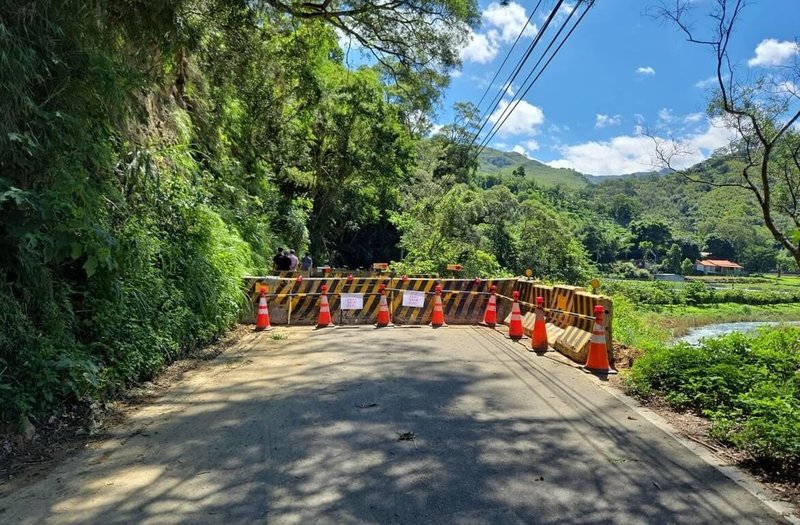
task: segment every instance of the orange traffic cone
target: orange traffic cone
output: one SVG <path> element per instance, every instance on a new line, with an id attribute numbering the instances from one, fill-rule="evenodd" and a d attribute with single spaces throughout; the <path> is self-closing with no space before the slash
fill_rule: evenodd
<path id="1" fill-rule="evenodd" d="M 515 290 L 512 295 L 513 299 L 513 303 L 509 325 L 508 337 L 515 340 L 523 339 L 523 330 L 521 314 L 519 303 L 519 291 Z"/>
<path id="2" fill-rule="evenodd" d="M 321 285 L 321 294 L 319 311 L 318 320 L 316 328 L 322 328 L 330 326 L 333 327 L 328 301 L 326 293 L 328 288 L 327 285 Z"/>
<path id="3" fill-rule="evenodd" d="M 377 328 L 389 326 L 391 322 L 389 310 L 386 296 L 386 292 L 385 285 L 381 284 L 379 287 L 380 296 L 379 305 L 379 309 L 378 313 L 376 326 Z"/>
<path id="4" fill-rule="evenodd" d="M 272 329 L 270 324 L 270 320 L 266 297 L 263 290 L 260 295 L 258 306 L 255 330 L 258 331 L 267 331 Z"/>
<path id="5" fill-rule="evenodd" d="M 536 352 L 539 353 L 547 352 L 549 345 L 547 335 L 545 320 L 543 305 L 544 300 L 543 297 L 536 297 L 535 319 L 531 335 L 532 343 L 531 349 Z"/>
<path id="6" fill-rule="evenodd" d="M 602 375 L 615 374 L 615 370 L 611 369 L 608 358 L 605 334 L 604 335 L 603 320 L 604 308 L 601 304 L 594 307 L 595 321 L 586 363 L 582 368 L 586 371 Z"/>
<path id="7" fill-rule="evenodd" d="M 435 288 L 434 306 L 433 310 L 430 324 L 433 328 L 437 328 L 442 326 L 446 326 L 444 318 L 441 295 L 441 286 L 437 285 Z"/>
<path id="8" fill-rule="evenodd" d="M 497 314 L 496 305 L 496 286 L 493 284 L 490 290 L 491 294 L 489 298 L 483 321 L 483 324 L 491 328 L 495 328 L 496 324 L 496 318 Z"/>

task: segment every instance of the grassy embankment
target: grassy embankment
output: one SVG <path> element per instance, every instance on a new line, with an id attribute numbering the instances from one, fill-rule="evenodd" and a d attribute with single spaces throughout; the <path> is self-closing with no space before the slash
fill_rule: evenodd
<path id="1" fill-rule="evenodd" d="M 743 321 L 800 321 L 800 304 L 788 301 L 795 295 L 791 291 L 782 296 L 775 289 L 750 291 L 734 296 L 738 300 L 750 300 L 757 304 L 721 303 L 721 294 L 696 285 L 668 287 L 660 283 L 619 287 L 615 296 L 614 339 L 630 348 L 625 350 L 628 365 L 633 360 L 631 369 L 623 372 L 623 381 L 627 391 L 643 399 L 658 397 L 677 410 L 689 410 L 711 420 L 711 435 L 721 442 L 737 447 L 758 467 L 787 480 L 797 480 L 800 469 L 800 389 L 800 327 L 782 327 L 763 329 L 754 335 L 732 334 L 708 340 L 695 348 L 685 344 L 669 345 L 669 340 L 684 334 L 693 327 L 715 323 Z M 760 304 L 769 299 L 778 304 Z M 649 297 L 657 304 L 646 304 Z M 650 285 L 652 294 L 645 293 Z"/>
<path id="2" fill-rule="evenodd" d="M 661 345 L 674 338 L 681 337 L 693 328 L 711 324 L 747 321 L 774 321 L 781 322 L 800 321 L 800 277 L 786 277 L 702 279 L 687 283 L 675 282 L 612 281 L 604 285 L 603 292 L 615 298 L 615 340 L 635 348 L 645 349 L 654 344 Z"/>

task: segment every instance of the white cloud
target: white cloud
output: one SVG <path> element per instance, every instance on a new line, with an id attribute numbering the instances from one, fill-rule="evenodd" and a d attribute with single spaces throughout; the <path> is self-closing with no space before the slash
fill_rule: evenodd
<path id="1" fill-rule="evenodd" d="M 658 113 L 658 118 L 661 123 L 666 123 L 671 122 L 674 118 L 674 116 L 669 108 L 662 108 Z"/>
<path id="2" fill-rule="evenodd" d="M 512 151 L 520 154 L 528 158 L 528 154 L 524 147 L 522 145 L 516 144 L 512 149 Z"/>
<path id="3" fill-rule="evenodd" d="M 497 42 L 510 43 L 514 41 L 522 30 L 527 20 L 528 16 L 524 7 L 512 1 L 506 7 L 498 3 L 492 3 L 482 12 L 482 19 L 491 32 L 493 37 Z M 532 37 L 536 35 L 537 29 L 535 24 L 529 24 L 525 29 L 522 37 Z"/>
<path id="4" fill-rule="evenodd" d="M 721 119 L 709 119 L 707 129 L 701 133 L 690 136 L 686 141 L 689 146 L 701 150 L 701 152 L 711 154 L 715 150 L 720 148 L 729 146 L 736 137 L 736 133 L 733 129 L 728 127 Z M 685 168 L 692 164 L 683 163 Z"/>
<path id="5" fill-rule="evenodd" d="M 793 57 L 800 53 L 800 44 L 792 41 L 779 41 L 776 39 L 765 39 L 758 44 L 755 50 L 755 56 L 748 60 L 748 66 L 753 67 L 760 66 L 764 67 L 784 65 Z"/>
<path id="6" fill-rule="evenodd" d="M 539 145 L 537 141 L 531 139 L 520 143 L 515 145 L 511 150 L 524 156 L 529 159 L 532 159 L 531 152 L 535 151 L 539 149 Z M 507 149 L 507 145 L 503 145 L 505 148 L 500 148 L 500 144 L 495 145 L 500 149 Z"/>
<path id="7" fill-rule="evenodd" d="M 524 28 L 523 38 L 530 38 L 534 37 L 539 29 L 534 24 L 525 25 L 528 17 L 524 7 L 512 1 L 506 7 L 496 2 L 491 4 L 482 12 L 482 21 L 486 29 L 485 33 L 475 33 L 470 30 L 466 46 L 461 50 L 460 55 L 463 61 L 468 62 L 487 63 L 492 61 L 497 55 L 502 45 L 513 42 Z"/>
<path id="8" fill-rule="evenodd" d="M 543 112 L 540 108 L 525 101 L 521 100 L 512 113 L 508 115 L 506 110 L 509 105 L 508 101 L 502 100 L 497 109 L 489 118 L 489 122 L 494 124 L 504 118 L 508 117 L 498 132 L 499 136 L 520 135 L 535 135 L 538 131 L 537 127 L 544 122 L 544 116 Z"/>
<path id="9" fill-rule="evenodd" d="M 453 78 L 458 78 L 462 77 L 463 73 L 461 70 L 454 70 L 450 72 L 450 76 Z"/>
<path id="10" fill-rule="evenodd" d="M 657 158 L 655 141 L 650 137 L 642 135 L 633 136 L 625 135 L 615 137 L 608 141 L 594 141 L 560 148 L 562 158 L 548 163 L 551 167 L 570 168 L 589 174 L 614 175 L 651 170 L 659 167 Z M 729 145 L 735 134 L 730 128 L 725 127 L 721 121 L 709 121 L 706 130 L 674 140 L 666 139 L 658 139 L 666 149 L 676 148 L 685 153 L 672 159 L 673 167 L 677 169 L 686 168 L 707 158 L 715 150 Z"/>
<path id="11" fill-rule="evenodd" d="M 713 86 L 717 84 L 718 80 L 717 76 L 711 76 L 711 77 L 698 81 L 694 85 L 694 87 L 702 89 L 706 89 Z"/>
<path id="12" fill-rule="evenodd" d="M 785 80 L 778 83 L 775 87 L 774 91 L 779 94 L 786 95 L 791 95 L 795 97 L 800 97 L 800 86 L 789 80 Z"/>
<path id="13" fill-rule="evenodd" d="M 695 123 L 701 121 L 705 116 L 705 114 L 701 112 L 695 112 L 697 113 L 692 113 L 684 116 L 683 118 L 684 122 L 689 123 Z"/>
<path id="14" fill-rule="evenodd" d="M 460 55 L 461 59 L 466 62 L 489 63 L 497 56 L 499 50 L 499 46 L 492 42 L 485 34 L 470 32 L 468 38 L 468 44 L 461 50 Z"/>
<path id="15" fill-rule="evenodd" d="M 637 74 L 646 75 L 655 75 L 655 71 L 653 67 L 649 66 L 645 66 L 647 67 L 641 67 L 637 68 L 636 72 Z"/>
<path id="16" fill-rule="evenodd" d="M 506 94 L 513 97 L 516 93 L 516 89 L 514 85 L 508 82 L 506 82 L 503 86 L 502 90 L 506 90 Z"/>
<path id="17" fill-rule="evenodd" d="M 539 149 L 540 148 L 539 143 L 535 140 L 531 139 L 522 143 L 522 144 L 526 149 L 528 151 L 535 151 Z"/>
<path id="18" fill-rule="evenodd" d="M 611 116 L 603 114 L 596 114 L 596 119 L 595 128 L 603 128 L 603 127 L 619 125 L 621 122 L 622 117 L 618 114 Z"/>
<path id="19" fill-rule="evenodd" d="M 559 10 L 551 23 L 555 24 L 562 22 L 566 17 L 572 13 L 576 6 L 575 3 L 564 2 L 559 9 Z M 552 12 L 552 8 L 551 10 L 541 14 L 539 18 L 543 22 L 549 17 Z"/>

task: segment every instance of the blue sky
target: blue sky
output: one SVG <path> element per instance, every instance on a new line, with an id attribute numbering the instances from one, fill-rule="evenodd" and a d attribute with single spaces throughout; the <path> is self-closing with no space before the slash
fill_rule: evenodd
<path id="1" fill-rule="evenodd" d="M 589 174 L 609 175 L 654 169 L 653 141 L 642 134 L 644 128 L 657 135 L 677 138 L 693 151 L 680 161 L 681 167 L 703 160 L 715 149 L 727 145 L 731 132 L 705 116 L 715 64 L 710 49 L 687 42 L 677 27 L 666 22 L 651 19 L 644 11 L 657 0 L 598 0 L 585 19 L 490 144 L 500 150 L 516 151 L 556 167 L 570 167 Z M 482 26 L 474 32 L 471 43 L 462 50 L 463 68 L 452 80 L 436 123 L 442 125 L 453 119 L 449 109 L 457 101 L 477 102 L 488 86 L 490 92 L 479 109 L 488 113 L 489 105 L 512 69 L 507 63 L 493 87 L 488 85 L 537 0 L 516 0 L 505 7 L 493 2 L 481 2 Z M 758 0 L 745 8 L 729 49 L 736 68 L 736 77 L 745 79 L 786 70 L 780 66 L 800 60 L 797 39 L 800 35 L 800 0 Z M 705 17 L 714 0 L 694 0 L 698 30 L 707 26 Z M 513 66 L 536 32 L 529 29 L 508 61 Z M 544 0 L 543 8 L 534 18 L 538 29 L 556 0 Z M 530 61 L 511 89 L 516 88 L 536 59 Z M 549 37 L 537 49 L 544 49 Z"/>

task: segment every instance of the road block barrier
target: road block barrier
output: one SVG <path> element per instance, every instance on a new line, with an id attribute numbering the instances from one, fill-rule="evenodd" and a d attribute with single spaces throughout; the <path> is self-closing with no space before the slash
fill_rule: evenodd
<path id="1" fill-rule="evenodd" d="M 578 363 L 586 363 L 591 339 L 594 319 L 594 307 L 600 305 L 604 307 L 603 326 L 606 336 L 606 347 L 610 362 L 613 363 L 613 351 L 611 325 L 613 313 L 613 306 L 610 298 L 589 293 L 580 287 L 560 285 L 546 286 L 536 281 L 520 280 L 517 285 L 521 298 L 520 303 L 523 314 L 523 332 L 531 337 L 535 321 L 535 297 L 542 297 L 547 339 L 553 348 Z M 512 297 L 503 297 L 505 303 L 512 301 Z M 506 317 L 506 324 L 510 321 Z"/>
<path id="2" fill-rule="evenodd" d="M 430 325 L 435 328 L 446 326 L 441 296 L 441 286 L 437 285 L 434 292 L 433 309 L 431 317 Z"/>
<path id="3" fill-rule="evenodd" d="M 496 292 L 497 288 L 494 284 L 490 289 L 490 294 L 486 309 L 484 316 L 483 323 L 490 328 L 495 328 L 497 320 L 497 301 Z"/>
<path id="4" fill-rule="evenodd" d="M 595 305 L 604 306 L 603 325 L 609 359 L 613 365 L 612 332 L 613 305 L 610 299 L 572 286 L 547 286 L 539 282 L 526 279 L 446 279 L 422 278 L 399 275 L 361 277 L 348 274 L 341 277 L 307 278 L 268 276 L 244 277 L 245 287 L 251 300 L 241 321 L 251 323 L 255 320 L 258 300 L 262 291 L 269 299 L 271 325 L 316 325 L 322 285 L 326 285 L 331 321 L 337 325 L 374 324 L 379 315 L 380 286 L 384 284 L 391 321 L 397 326 L 427 324 L 432 317 L 434 288 L 440 285 L 443 314 L 449 324 L 478 324 L 484 319 L 493 286 L 496 291 L 495 319 L 509 325 L 513 291 L 518 291 L 524 336 L 531 336 L 536 317 L 536 297 L 542 297 L 547 339 L 553 348 L 581 364 L 586 362 L 592 333 Z M 410 302 L 407 294 L 415 295 Z"/>
<path id="5" fill-rule="evenodd" d="M 254 302 L 241 318 L 245 322 L 253 322 L 258 291 L 265 290 L 269 299 L 272 324 L 315 325 L 321 286 L 326 283 L 330 310 L 334 321 L 338 324 L 373 324 L 378 314 L 380 300 L 379 285 L 385 285 L 391 317 L 395 325 L 423 325 L 430 320 L 433 308 L 433 291 L 438 282 L 442 287 L 442 302 L 445 315 L 449 324 L 474 324 L 480 321 L 488 304 L 490 287 L 495 286 L 498 294 L 512 294 L 517 279 L 438 279 L 401 276 L 381 277 L 325 278 L 285 278 L 274 276 L 252 276 L 244 278 L 246 290 Z M 417 292 L 426 296 L 422 307 L 403 305 L 404 292 Z M 341 300 L 357 295 L 362 301 L 358 308 L 347 309 Z M 500 320 L 510 311 L 510 306 L 498 302 L 497 315 Z"/>
<path id="6" fill-rule="evenodd" d="M 266 292 L 262 291 L 259 294 L 259 298 L 257 315 L 255 329 L 257 331 L 267 331 L 272 330 L 269 314 L 266 296 Z"/>
<path id="7" fill-rule="evenodd" d="M 544 303 L 544 298 L 540 296 L 536 298 L 535 318 L 531 335 L 531 350 L 533 351 L 542 353 L 547 351 L 549 347 L 548 339 L 546 329 L 546 324 L 543 305 Z"/>
<path id="8" fill-rule="evenodd" d="M 605 336 L 603 324 L 604 308 L 601 304 L 594 307 L 595 317 L 586 363 L 582 368 L 586 371 L 597 374 L 604 375 L 616 372 L 611 368 L 606 347 L 607 340 Z"/>

